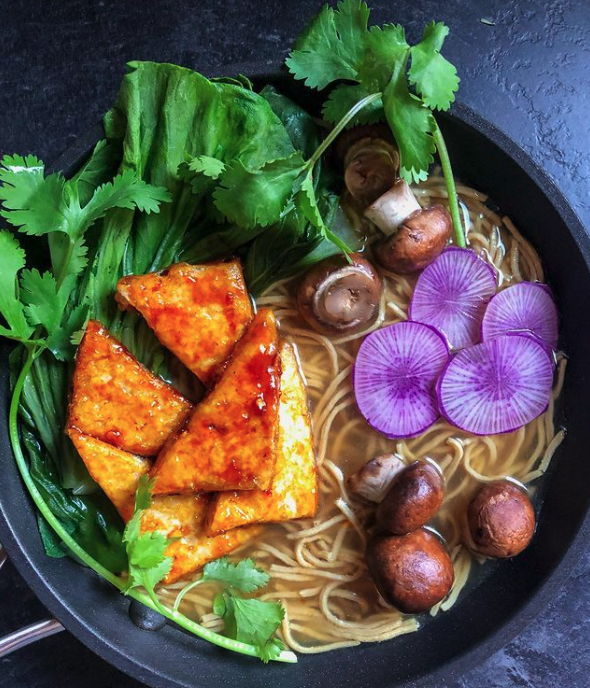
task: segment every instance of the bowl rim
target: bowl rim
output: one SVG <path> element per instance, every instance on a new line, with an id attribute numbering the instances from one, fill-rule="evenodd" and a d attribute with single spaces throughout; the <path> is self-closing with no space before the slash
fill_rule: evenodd
<path id="1" fill-rule="evenodd" d="M 134 678 L 157 688 L 177 688 L 182 684 L 168 673 L 147 667 L 127 654 L 122 648 L 97 633 L 82 614 L 73 611 L 68 602 L 42 574 L 30 552 L 20 544 L 19 539 L 12 527 L 5 504 L 0 499 L 0 540 L 14 566 L 43 604 L 73 635 L 104 660 Z M 590 543 L 590 510 L 588 510 L 569 546 L 555 567 L 507 621 L 467 650 L 456 655 L 429 673 L 399 683 L 400 688 L 422 688 L 438 686 L 443 679 L 456 678 L 465 673 L 506 645 L 524 629 L 550 601 Z M 500 129 L 468 106 L 460 101 L 455 102 L 448 116 L 473 129 L 500 149 L 533 181 L 547 199 L 567 227 L 588 270 L 590 271 L 590 234 L 570 203 L 546 171 L 518 144 Z M 277 62 L 245 62 L 204 69 L 203 74 L 247 74 L 254 80 L 276 80 L 280 72 Z M 102 135 L 102 125 L 98 124 L 76 138 L 50 166 L 55 169 L 66 168 L 87 153 Z M 6 366 L 2 366 L 0 377 L 8 378 Z M 180 632 L 178 628 L 168 627 L 169 631 Z"/>

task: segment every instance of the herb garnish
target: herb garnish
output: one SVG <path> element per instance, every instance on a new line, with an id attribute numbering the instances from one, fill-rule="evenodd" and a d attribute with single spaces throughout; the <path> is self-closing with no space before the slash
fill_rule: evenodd
<path id="1" fill-rule="evenodd" d="M 167 546 L 174 541 L 159 531 L 141 532 L 141 521 L 144 511 L 150 507 L 152 499 L 151 492 L 153 481 L 142 475 L 137 489 L 134 514 L 126 526 L 123 538 L 126 544 L 129 563 L 129 573 L 127 583 L 122 591 L 126 593 L 137 587 L 143 587 L 157 610 L 184 626 L 190 620 L 178 611 L 181 602 L 185 595 L 197 585 L 208 582 L 218 582 L 223 584 L 224 590 L 216 594 L 213 600 L 213 611 L 224 620 L 226 637 L 253 646 L 263 662 L 277 659 L 285 646 L 274 634 L 284 615 L 284 609 L 280 603 L 242 597 L 239 593 L 251 593 L 267 585 L 270 577 L 268 573 L 257 567 L 251 559 L 244 559 L 234 565 L 225 557 L 206 564 L 201 578 L 186 585 L 179 593 L 172 609 L 167 608 L 156 595 L 155 586 L 165 578 L 172 566 L 172 558 L 165 554 Z"/>
<path id="2" fill-rule="evenodd" d="M 438 150 L 449 195 L 449 202 L 455 233 L 455 242 L 462 247 L 465 243 L 451 167 L 442 134 L 433 114 L 434 110 L 447 110 L 453 101 L 459 82 L 455 67 L 442 56 L 440 51 L 449 30 L 442 22 L 431 22 L 425 27 L 421 42 L 413 46 L 408 45 L 403 27 L 393 24 L 368 27 L 369 7 L 360 0 L 342 0 L 335 9 L 326 5 L 298 40 L 286 63 L 295 78 L 304 80 L 307 86 L 321 90 L 332 84 L 343 81 L 357 83 L 337 85 L 330 93 L 323 109 L 324 117 L 339 127 L 356 103 L 362 103 L 362 112 L 356 113 L 352 123 L 365 123 L 386 119 L 394 135 L 400 151 L 402 177 L 409 183 L 426 179 L 434 151 Z"/>

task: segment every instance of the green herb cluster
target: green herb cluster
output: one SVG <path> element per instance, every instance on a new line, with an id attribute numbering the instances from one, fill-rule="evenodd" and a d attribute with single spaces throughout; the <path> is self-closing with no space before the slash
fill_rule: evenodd
<path id="1" fill-rule="evenodd" d="M 268 573 L 257 567 L 251 559 L 243 559 L 236 564 L 232 563 L 225 557 L 206 564 L 201 578 L 189 583 L 179 591 L 173 609 L 168 608 L 158 599 L 154 587 L 166 577 L 172 567 L 172 558 L 165 554 L 168 545 L 173 541 L 160 532 L 141 532 L 141 521 L 144 511 L 150 507 L 152 483 L 146 476 L 141 476 L 137 490 L 134 514 L 127 524 L 123 537 L 129 561 L 127 582 L 123 590 L 124 594 L 137 587 L 145 589 L 157 610 L 167 615 L 173 614 L 174 620 L 182 625 L 191 621 L 178 612 L 182 600 L 189 591 L 202 583 L 213 582 L 222 584 L 223 590 L 216 593 L 213 599 L 213 611 L 224 620 L 225 633 L 227 637 L 254 647 L 264 663 L 278 658 L 284 649 L 283 643 L 274 636 L 284 614 L 281 603 L 263 601 L 255 598 L 244 598 L 241 593 L 252 593 L 266 586 L 269 580 Z"/>

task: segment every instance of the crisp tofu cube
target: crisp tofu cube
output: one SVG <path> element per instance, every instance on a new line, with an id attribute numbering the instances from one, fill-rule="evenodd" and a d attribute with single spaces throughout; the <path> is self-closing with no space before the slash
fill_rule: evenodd
<path id="1" fill-rule="evenodd" d="M 154 494 L 175 494 L 202 491 L 220 491 L 238 489 L 269 489 L 274 471 L 278 422 L 280 367 L 277 326 L 272 310 L 261 309 L 236 347 L 234 353 L 217 385 L 195 409 L 189 420 L 179 433 L 166 444 L 158 457 L 152 474 L 156 479 Z"/>
<path id="2" fill-rule="evenodd" d="M 82 433 L 78 429 L 71 428 L 66 431 L 92 477 L 105 493 L 125 521 L 133 515 L 135 494 L 140 476 L 148 472 L 151 464 L 147 459 L 124 451 L 93 437 Z"/>
<path id="3" fill-rule="evenodd" d="M 142 532 L 161 530 L 170 538 L 178 538 L 167 547 L 166 554 L 173 558 L 173 567 L 163 583 L 169 583 L 189 574 L 201 567 L 207 562 L 227 554 L 251 539 L 260 529 L 256 526 L 240 529 L 212 537 L 204 532 L 204 523 L 208 508 L 209 495 L 204 494 L 191 495 L 154 496 L 151 506 L 142 515 Z M 129 453 L 70 428 L 68 433 L 93 478 L 118 510 L 124 520 L 128 521 L 133 516 L 135 496 L 139 478 L 148 471 L 150 463 L 147 459 Z"/>
<path id="4" fill-rule="evenodd" d="M 90 320 L 77 352 L 69 410 L 68 426 L 129 452 L 143 456 L 156 455 L 168 437 L 182 426 L 190 411 L 192 405 L 176 390 L 142 366 L 121 343 L 111 336 L 101 324 Z"/>
<path id="5" fill-rule="evenodd" d="M 208 532 L 214 534 L 248 524 L 264 522 L 279 522 L 299 518 L 314 516 L 317 509 L 318 489 L 316 464 L 306 390 L 292 346 L 284 342 L 280 349 L 281 373 L 279 415 L 279 430 L 275 473 L 270 490 L 236 491 L 219 493 L 212 501 L 209 515 Z"/>
<path id="6" fill-rule="evenodd" d="M 240 264 L 235 260 L 230 262 L 221 262 L 202 265 L 177 264 L 157 273 L 125 277 L 119 280 L 116 298 L 122 308 L 133 308 L 140 312 L 161 343 L 171 351 L 207 386 L 211 386 L 221 365 L 229 356 L 235 344 L 242 336 L 252 318 L 252 305 L 246 289 Z"/>
<path id="7" fill-rule="evenodd" d="M 163 583 L 168 584 L 188 575 L 211 561 L 227 554 L 249 541 L 260 532 L 261 528 L 257 526 L 251 526 L 234 530 L 217 536 L 211 537 L 204 533 L 204 522 L 208 506 L 208 495 L 171 495 L 154 497 L 152 504 L 144 513 L 142 519 L 142 531 L 161 531 L 171 538 L 178 538 L 167 547 L 166 554 L 173 558 L 173 567 Z"/>

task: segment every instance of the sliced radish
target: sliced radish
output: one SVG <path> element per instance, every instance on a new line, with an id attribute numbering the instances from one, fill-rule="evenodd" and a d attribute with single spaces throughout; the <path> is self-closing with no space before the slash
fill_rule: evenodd
<path id="1" fill-rule="evenodd" d="M 470 249 L 449 247 L 432 263 L 423 271 L 417 281 L 410 306 L 409 316 L 411 320 L 429 324 L 445 335 L 452 349 L 460 349 L 477 343 L 481 337 L 481 324 L 487 303 L 496 291 L 496 275 L 493 268 Z"/>
<path id="2" fill-rule="evenodd" d="M 367 336 L 361 345 L 354 366 L 353 381 L 356 400 L 360 411 L 371 426 L 390 438 L 402 438 L 418 435 L 430 426 L 439 416 L 435 387 L 437 379 L 448 360 L 449 354 L 445 340 L 433 327 L 419 323 L 405 321 L 380 329 Z"/>
<path id="3" fill-rule="evenodd" d="M 437 392 L 441 413 L 449 422 L 468 432 L 479 435 L 497 434 L 512 431 L 530 422 L 545 410 L 550 398 L 553 376 L 553 366 L 551 358 L 542 344 L 534 337 L 524 334 L 511 333 L 499 336 L 459 352 L 448 363 L 437 384 Z"/>
<path id="4" fill-rule="evenodd" d="M 530 282 L 521 282 L 503 290 L 494 296 L 489 303 L 482 322 L 482 334 L 484 340 L 509 332 L 530 332 L 538 337 L 554 350 L 557 346 L 558 334 L 558 317 L 557 310 L 550 291 L 545 284 Z"/>

